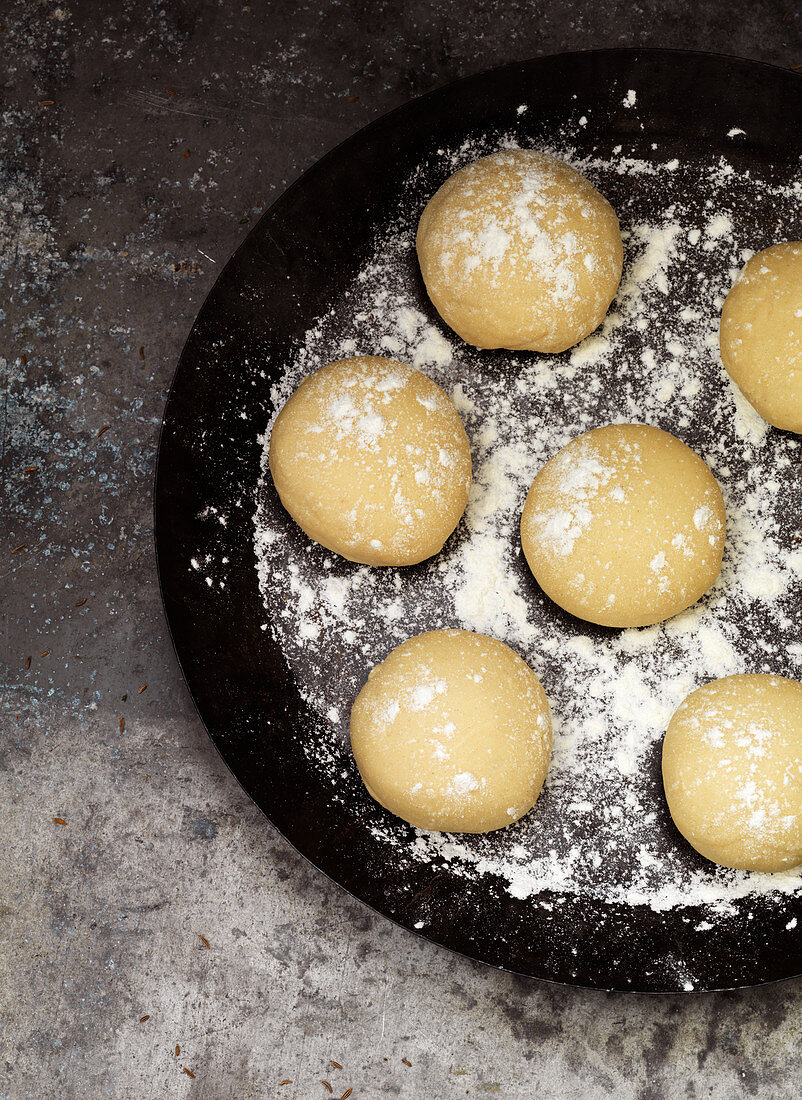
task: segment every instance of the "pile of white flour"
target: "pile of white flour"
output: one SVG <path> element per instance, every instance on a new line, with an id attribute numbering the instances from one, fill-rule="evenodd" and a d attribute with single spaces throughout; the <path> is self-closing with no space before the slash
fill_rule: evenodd
<path id="1" fill-rule="evenodd" d="M 660 746 L 670 715 L 689 691 L 712 678 L 741 671 L 768 671 L 802 678 L 802 550 L 796 518 L 802 513 L 799 441 L 768 428 L 730 384 L 718 360 L 717 315 L 735 274 L 752 252 L 780 239 L 801 236 L 802 186 L 783 188 L 735 171 L 722 159 L 681 163 L 653 148 L 649 160 L 633 159 L 617 147 L 605 158 L 579 159 L 569 144 L 548 149 L 581 169 L 615 206 L 624 234 L 625 266 L 621 289 L 601 330 L 561 357 L 476 351 L 445 330 L 425 297 L 416 266 L 414 236 L 422 201 L 456 168 L 498 147 L 498 141 L 479 141 L 429 158 L 400 200 L 397 220 L 379 231 L 372 256 L 329 311 L 311 327 L 293 360 L 282 364 L 272 399 L 277 409 L 304 376 L 329 360 L 362 353 L 391 355 L 424 370 L 452 396 L 473 446 L 474 481 L 466 516 L 439 556 L 411 570 L 375 569 L 349 564 L 308 541 L 279 505 L 265 463 L 254 533 L 266 626 L 274 635 L 316 720 L 297 733 L 312 763 L 328 777 L 343 814 L 357 815 L 387 846 L 389 861 L 447 859 L 453 871 L 472 878 L 489 874 L 519 899 L 547 891 L 663 908 L 704 903 L 722 920 L 738 895 L 802 890 L 800 873 L 761 875 L 720 870 L 696 857 L 671 826 L 659 778 Z M 480 838 L 418 833 L 375 808 L 361 787 L 348 747 L 348 711 L 370 668 L 410 634 L 454 625 L 490 634 L 510 644 L 537 672 L 551 701 L 555 731 L 554 756 L 546 787 L 534 810 L 515 826 Z M 723 571 L 712 592 L 690 611 L 657 627 L 610 632 L 568 617 L 540 593 L 521 555 L 518 525 L 526 492 L 538 468 L 571 438 L 595 426 L 624 420 L 652 423 L 679 436 L 707 460 L 724 492 L 729 522 Z"/>

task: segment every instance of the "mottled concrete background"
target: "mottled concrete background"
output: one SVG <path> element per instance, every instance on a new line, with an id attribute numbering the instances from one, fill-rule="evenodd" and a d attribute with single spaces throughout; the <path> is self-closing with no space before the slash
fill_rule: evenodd
<path id="1" fill-rule="evenodd" d="M 590 3 L 313 0 L 196 2 L 4 0 L 0 7 L 0 85 L 3 97 L 0 176 L 0 395 L 3 404 L 2 589 L 4 668 L 0 782 L 0 1098 L 326 1097 L 325 1078 L 337 1096 L 439 1098 L 496 1094 L 502 1097 L 799 1097 L 802 1087 L 799 1053 L 802 983 L 708 997 L 647 999 L 551 988 L 472 964 L 400 931 L 345 895 L 302 861 L 245 798 L 209 743 L 181 681 L 162 619 L 152 547 L 151 489 L 158 427 L 168 384 L 189 326 L 217 272 L 263 208 L 324 151 L 387 109 L 458 76 L 542 53 L 620 44 L 694 47 L 741 54 L 787 66 L 802 64 L 802 11 L 789 0 L 646 4 Z"/>

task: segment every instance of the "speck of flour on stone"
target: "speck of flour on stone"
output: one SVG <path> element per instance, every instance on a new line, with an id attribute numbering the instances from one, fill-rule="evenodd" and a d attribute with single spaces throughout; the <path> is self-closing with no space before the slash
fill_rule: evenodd
<path id="1" fill-rule="evenodd" d="M 518 898 L 537 897 L 542 891 L 664 908 L 705 904 L 711 930 L 741 896 L 802 890 L 800 873 L 755 875 L 706 866 L 676 840 L 658 779 L 661 739 L 672 713 L 689 691 L 718 676 L 751 670 L 801 676 L 802 551 L 787 517 L 800 513 L 799 441 L 769 430 L 728 380 L 718 359 L 717 325 L 721 304 L 747 251 L 763 247 L 763 223 L 770 218 L 776 238 L 791 237 L 802 186 L 769 184 L 716 158 L 678 163 L 655 150 L 649 160 L 630 156 L 619 146 L 608 156 L 578 157 L 566 137 L 544 150 L 572 162 L 609 198 L 621 219 L 626 263 L 619 293 L 600 329 L 565 355 L 485 354 L 462 344 L 442 325 L 419 288 L 414 245 L 416 219 L 423 203 L 450 171 L 516 140 L 494 137 L 426 155 L 398 202 L 396 220 L 379 230 L 372 255 L 330 309 L 311 326 L 270 393 L 277 410 L 305 375 L 330 360 L 356 354 L 389 354 L 428 373 L 453 398 L 473 447 L 474 479 L 465 518 L 440 555 L 415 570 L 375 569 L 350 564 L 308 541 L 278 505 L 267 471 L 268 424 L 253 536 L 266 621 L 307 704 L 319 721 L 303 731 L 303 750 L 329 782 L 344 814 L 359 814 L 394 862 L 446 860 L 452 871 L 471 879 L 488 876 Z M 347 727 L 351 703 L 372 667 L 408 636 L 446 625 L 488 633 L 512 645 L 540 676 L 552 706 L 555 752 L 546 785 L 534 811 L 506 830 L 476 837 L 414 832 L 377 810 L 364 795 L 349 751 Z M 684 440 L 708 462 L 722 487 L 727 507 L 727 543 L 722 574 L 707 597 L 678 617 L 644 630 L 600 631 L 560 613 L 539 591 L 521 555 L 518 526 L 526 492 L 537 470 L 573 438 L 599 424 L 631 421 L 655 424 Z M 582 516 L 570 516 L 552 537 L 567 540 Z M 438 685 L 421 684 L 416 705 L 426 706 Z M 458 775 L 456 788 L 470 790 L 472 776 Z M 623 102 L 634 108 L 637 96 L 629 90 Z M 204 547 L 195 558 L 207 568 Z M 700 509 L 697 527 L 709 519 Z"/>

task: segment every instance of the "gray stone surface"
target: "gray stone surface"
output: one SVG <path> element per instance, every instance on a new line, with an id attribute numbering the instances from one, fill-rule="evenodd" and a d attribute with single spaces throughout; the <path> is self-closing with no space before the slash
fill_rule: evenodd
<path id="1" fill-rule="evenodd" d="M 266 823 L 228 774 L 201 727 L 178 671 L 162 619 L 152 546 L 151 489 L 158 426 L 169 381 L 188 329 L 217 272 L 265 205 L 324 151 L 388 108 L 457 76 L 539 53 L 621 44 L 695 47 L 745 55 L 787 66 L 802 63 L 801 12 L 765 0 L 637 6 L 612 3 L 398 3 L 319 0 L 94 4 L 79 0 L 6 0 L 0 7 L 3 106 L 0 173 L 0 395 L 3 423 L 1 540 L 3 683 L 0 746 L 0 1097 L 326 1097 L 321 1079 L 331 1080 L 335 1096 L 476 1097 L 799 1097 L 800 981 L 733 994 L 658 998 L 610 996 L 537 984 L 472 964 L 394 928 L 311 869 Z"/>

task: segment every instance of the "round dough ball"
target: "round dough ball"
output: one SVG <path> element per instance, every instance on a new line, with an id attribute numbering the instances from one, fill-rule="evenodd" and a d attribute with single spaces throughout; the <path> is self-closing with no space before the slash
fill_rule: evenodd
<path id="1" fill-rule="evenodd" d="M 730 676 L 707 684 L 689 695 L 672 717 L 663 744 L 662 768 L 666 798 L 674 823 L 688 842 L 705 858 L 729 868 L 775 872 L 802 864 L 802 683 L 782 677 L 760 674 Z"/>
<path id="2" fill-rule="evenodd" d="M 291 516 L 312 539 L 349 560 L 370 565 L 398 566 L 415 564 L 437 553 L 459 522 L 467 503 L 471 480 L 470 446 L 459 415 L 445 392 L 423 373 L 387 357 L 362 356 L 330 363 L 304 379 L 277 416 L 270 439 L 269 465 L 280 499 Z"/>
<path id="3" fill-rule="evenodd" d="M 719 334 L 721 357 L 727 372 L 759 414 L 776 427 L 802 434 L 802 242 L 786 242 L 769 247 L 753 256 L 747 263 L 727 296 L 722 312 Z"/>
<path id="4" fill-rule="evenodd" d="M 351 711 L 351 744 L 358 768 L 370 795 L 391 812 L 421 829 L 474 833 L 493 831 L 517 820 L 531 809 L 538 797 L 548 769 L 552 741 L 549 705 L 538 678 L 513 650 L 494 638 L 461 630 L 447 629 L 424 633 L 402 643 L 372 670 Z"/>
<path id="5" fill-rule="evenodd" d="M 429 296 L 445 322 L 465 341 L 480 348 L 501 348 L 558 353 L 576 344 L 600 325 L 617 290 L 621 278 L 623 252 L 618 220 L 610 204 L 585 177 L 567 164 L 544 153 L 517 149 L 492 154 L 464 167 L 448 179 L 429 201 L 420 220 L 416 241 L 420 265 Z"/>
<path id="6" fill-rule="evenodd" d="M 656 623 L 679 613 L 700 598 L 716 579 L 721 569 L 725 534 L 725 511 L 722 495 L 715 478 L 703 460 L 677 438 L 657 428 L 639 424 L 619 424 L 594 429 L 570 442 L 539 471 L 528 493 L 521 521 L 521 537 L 525 557 L 539 585 L 553 601 L 578 618 L 610 627 L 639 627 Z"/>

